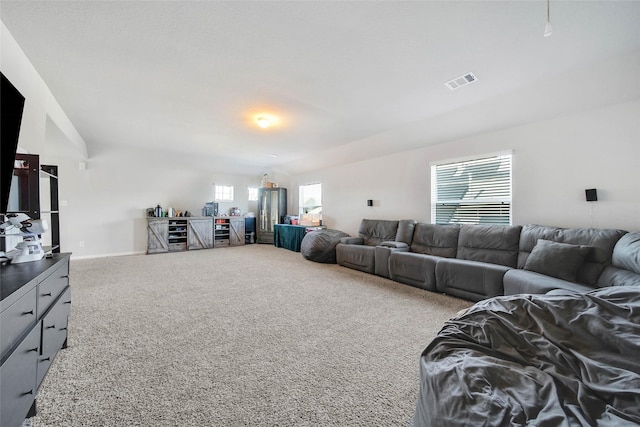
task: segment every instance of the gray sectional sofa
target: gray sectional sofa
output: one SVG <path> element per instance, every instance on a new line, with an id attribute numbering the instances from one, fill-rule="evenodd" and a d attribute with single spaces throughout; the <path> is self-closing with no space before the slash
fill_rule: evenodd
<path id="1" fill-rule="evenodd" d="M 525 293 L 536 294 L 565 291 L 586 291 L 607 286 L 640 285 L 640 233 L 614 229 L 564 228 L 536 225 L 514 226 L 492 225 L 437 225 L 407 220 L 393 221 L 364 219 L 360 225 L 359 237 L 344 238 L 336 246 L 336 262 L 343 266 L 389 278 L 395 281 L 431 291 L 437 291 L 473 301 L 477 301 L 494 296 Z"/>

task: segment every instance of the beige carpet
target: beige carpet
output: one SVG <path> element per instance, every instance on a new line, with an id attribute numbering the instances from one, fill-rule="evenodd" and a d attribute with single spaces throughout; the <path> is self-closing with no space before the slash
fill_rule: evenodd
<path id="1" fill-rule="evenodd" d="M 72 314 L 69 329 L 69 347 L 58 355 L 40 391 L 34 426 L 406 426 L 411 419 L 418 390 L 418 360 L 422 351 L 448 318 L 471 303 L 458 299 L 405 286 L 386 279 L 334 265 L 320 264 L 305 260 L 300 254 L 268 245 L 249 246 L 178 253 L 79 260 L 71 262 Z"/>

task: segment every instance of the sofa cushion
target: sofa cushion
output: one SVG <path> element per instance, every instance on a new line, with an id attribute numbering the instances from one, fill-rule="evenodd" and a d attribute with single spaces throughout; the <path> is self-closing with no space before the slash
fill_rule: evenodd
<path id="1" fill-rule="evenodd" d="M 413 238 L 410 249 L 411 252 L 450 258 L 456 258 L 460 225 L 443 225 L 423 223 L 416 223 Z"/>
<path id="2" fill-rule="evenodd" d="M 613 229 L 569 228 L 562 228 L 529 224 L 523 226 L 519 244 L 518 267 L 523 269 L 529 255 L 539 239 L 549 240 L 561 243 L 566 243 L 591 247 L 592 248 L 577 273 L 577 282 L 592 285 L 596 284 L 600 275 L 606 266 L 610 264 L 613 249 L 619 239 L 628 232 L 623 230 Z"/>
<path id="3" fill-rule="evenodd" d="M 447 258 L 440 258 L 436 265 L 435 273 L 436 287 L 438 291 L 469 300 L 475 301 L 504 294 L 503 283 L 503 277 L 510 268 L 506 266 L 482 262 Z"/>
<path id="4" fill-rule="evenodd" d="M 572 282 L 576 282 L 577 273 L 584 261 L 591 248 L 584 246 L 560 243 L 542 239 L 540 238 L 525 262 L 524 269 Z"/>
<path id="5" fill-rule="evenodd" d="M 640 287 L 640 274 L 627 270 L 611 266 L 607 266 L 598 280 L 597 287 L 624 286 L 636 286 Z"/>
<path id="6" fill-rule="evenodd" d="M 568 291 L 581 292 L 586 292 L 594 289 L 592 287 L 560 279 L 531 271 L 518 269 L 511 269 L 503 277 L 504 295 L 525 294 L 543 294 L 553 290 L 560 289 Z"/>
<path id="7" fill-rule="evenodd" d="M 407 245 L 411 245 L 415 227 L 416 223 L 416 220 L 400 220 L 398 224 L 397 232 L 396 234 L 395 241 L 400 242 L 406 243 Z"/>
<path id="8" fill-rule="evenodd" d="M 375 246 L 384 241 L 395 241 L 397 234 L 399 222 L 400 221 L 363 219 L 360 225 L 358 235 L 364 239 L 364 245 Z"/>
<path id="9" fill-rule="evenodd" d="M 458 241 L 457 258 L 506 266 L 515 268 L 517 264 L 520 234 L 522 227 L 518 226 L 492 225 L 462 225 L 460 229 Z"/>
<path id="10" fill-rule="evenodd" d="M 621 237 L 615 245 L 612 256 L 612 266 L 622 269 L 629 270 L 640 275 L 640 232 L 631 232 Z"/>
<path id="11" fill-rule="evenodd" d="M 631 232 L 621 237 L 614 247 L 612 258 L 612 265 L 606 267 L 598 280 L 598 287 L 615 286 L 640 286 L 640 232 Z"/>

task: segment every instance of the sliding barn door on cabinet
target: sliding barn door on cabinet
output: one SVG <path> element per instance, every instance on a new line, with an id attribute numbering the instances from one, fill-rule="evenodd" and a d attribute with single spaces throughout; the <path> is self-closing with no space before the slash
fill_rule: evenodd
<path id="1" fill-rule="evenodd" d="M 188 224 L 188 250 L 201 249 L 208 249 L 213 248 L 213 218 L 205 218 L 199 219 L 189 219 Z"/>

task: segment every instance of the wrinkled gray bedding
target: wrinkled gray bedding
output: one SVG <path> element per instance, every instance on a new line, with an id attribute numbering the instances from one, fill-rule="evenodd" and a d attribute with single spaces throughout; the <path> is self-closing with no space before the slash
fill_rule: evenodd
<path id="1" fill-rule="evenodd" d="M 429 426 L 492 426 L 515 425 L 550 426 L 599 425 L 622 426 L 640 424 L 640 289 L 636 287 L 610 287 L 596 290 L 585 294 L 549 295 L 517 295 L 493 298 L 479 302 L 464 313 L 448 322 L 424 351 L 420 360 L 420 390 L 413 421 L 414 427 Z"/>

